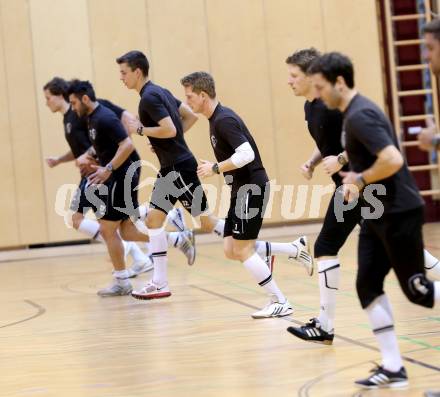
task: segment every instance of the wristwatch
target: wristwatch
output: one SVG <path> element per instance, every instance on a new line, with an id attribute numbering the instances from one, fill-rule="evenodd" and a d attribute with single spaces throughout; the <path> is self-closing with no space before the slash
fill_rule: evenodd
<path id="1" fill-rule="evenodd" d="M 105 167 L 108 171 L 113 172 L 113 167 L 112 163 L 108 163 Z"/>
<path id="2" fill-rule="evenodd" d="M 343 153 L 340 153 L 337 157 L 337 159 L 338 163 L 342 165 L 343 166 L 345 166 L 348 162 L 344 156 Z"/>
<path id="3" fill-rule="evenodd" d="M 440 136 L 434 136 L 431 142 L 432 142 L 432 144 L 435 150 L 438 150 L 440 147 Z"/>
<path id="4" fill-rule="evenodd" d="M 138 135 L 142 136 L 144 135 L 143 131 L 143 127 L 144 128 L 141 124 L 137 129 L 136 131 Z"/>
<path id="5" fill-rule="evenodd" d="M 218 163 L 214 163 L 212 167 L 212 171 L 217 174 L 220 174 L 220 172 Z"/>

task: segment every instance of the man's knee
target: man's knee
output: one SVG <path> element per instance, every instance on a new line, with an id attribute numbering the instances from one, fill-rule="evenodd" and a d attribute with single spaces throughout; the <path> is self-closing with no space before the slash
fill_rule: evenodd
<path id="1" fill-rule="evenodd" d="M 434 306 L 434 286 L 433 282 L 426 278 L 424 274 L 420 273 L 412 276 L 407 282 L 407 286 L 403 286 L 404 292 L 408 299 L 413 303 L 424 307 L 431 308 Z"/>
<path id="2" fill-rule="evenodd" d="M 162 227 L 165 221 L 167 214 L 159 210 L 156 209 L 150 210 L 147 215 L 146 222 L 146 226 L 150 229 L 157 229 Z"/>
<path id="3" fill-rule="evenodd" d="M 243 262 L 247 259 L 252 255 L 252 251 L 251 247 L 247 246 L 234 246 L 233 249 L 233 254 L 236 260 Z"/>
<path id="4" fill-rule="evenodd" d="M 356 288 L 359 300 L 362 308 L 366 309 L 375 299 L 384 294 L 383 287 L 375 286 L 370 284 L 363 278 L 358 277 L 356 281 Z"/>
<path id="5" fill-rule="evenodd" d="M 314 254 L 315 258 L 318 258 L 328 256 L 334 257 L 337 256 L 339 249 L 339 244 L 335 243 L 335 237 L 330 238 L 327 236 L 323 236 L 321 233 L 316 240 L 314 246 Z"/>
<path id="6" fill-rule="evenodd" d="M 226 257 L 227 258 L 232 260 L 236 260 L 236 257 L 234 256 L 234 252 L 232 248 L 233 247 L 224 247 L 224 253 Z"/>

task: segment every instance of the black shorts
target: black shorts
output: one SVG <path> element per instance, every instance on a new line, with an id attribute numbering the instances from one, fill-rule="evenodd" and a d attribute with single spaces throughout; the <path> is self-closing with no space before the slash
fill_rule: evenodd
<path id="1" fill-rule="evenodd" d="M 262 225 L 264 214 L 269 197 L 270 185 L 268 184 L 262 186 L 254 185 L 252 189 L 250 184 L 248 190 L 239 190 L 237 196 L 231 197 L 229 210 L 225 220 L 224 237 L 232 236 L 236 240 L 256 240 Z"/>
<path id="2" fill-rule="evenodd" d="M 366 308 L 378 297 L 384 293 L 384 280 L 392 267 L 397 277 L 404 294 L 411 299 L 412 291 L 411 280 L 419 275 L 425 275 L 424 262 L 424 250 L 422 228 L 424 221 L 424 209 L 421 207 L 401 213 L 387 214 L 376 220 L 363 220 L 359 237 L 358 250 L 358 270 L 356 286 L 362 307 Z M 434 297 L 428 295 L 420 298 L 425 302 L 419 303 L 432 308 Z"/>
<path id="3" fill-rule="evenodd" d="M 125 220 L 131 217 L 135 220 L 138 216 L 138 196 L 137 187 L 139 183 L 139 172 L 136 170 L 132 176 L 126 176 L 126 171 L 115 171 L 107 182 L 101 185 L 89 185 L 87 178 L 82 178 L 73 198 L 70 206 L 70 210 L 84 214 L 91 209 L 95 214 L 96 218 L 113 221 Z"/>
<path id="4" fill-rule="evenodd" d="M 178 200 L 188 212 L 194 217 L 198 216 L 207 211 L 208 207 L 207 199 L 200 181 L 197 175 L 197 162 L 194 157 L 174 165 L 170 167 L 162 168 L 157 176 L 151 196 L 150 203 L 150 207 L 167 213 L 173 208 Z"/>
<path id="5" fill-rule="evenodd" d="M 84 215 L 90 210 L 96 211 L 95 204 L 89 201 L 88 197 L 92 197 L 86 193 L 87 188 L 89 187 L 87 183 L 88 182 L 86 177 L 83 177 L 80 181 L 72 199 L 70 205 L 70 210 L 81 213 Z"/>
<path id="6" fill-rule="evenodd" d="M 361 204 L 360 202 L 352 209 L 342 212 L 343 219 L 337 219 L 335 211 L 335 196 L 337 199 L 338 204 L 342 202 L 342 190 L 336 189 L 331 198 L 323 223 L 323 225 L 315 243 L 314 248 L 314 256 L 317 258 L 325 256 L 336 256 L 350 234 L 357 224 L 360 224 L 361 218 Z"/>

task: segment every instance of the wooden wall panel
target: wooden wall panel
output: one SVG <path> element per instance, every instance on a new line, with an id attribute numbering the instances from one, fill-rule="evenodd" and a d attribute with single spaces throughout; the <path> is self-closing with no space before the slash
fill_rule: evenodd
<path id="1" fill-rule="evenodd" d="M 270 80 L 268 78 L 269 67 L 267 57 L 267 46 L 265 32 L 264 10 L 262 1 L 245 0 L 238 2 L 231 0 L 220 2 L 206 2 L 207 8 L 208 34 L 211 69 L 216 82 L 219 99 L 224 105 L 230 107 L 241 116 L 255 139 L 270 179 L 277 179 L 278 173 L 276 158 L 276 152 L 273 135 L 274 124 L 271 100 Z M 274 201 L 272 217 L 265 222 L 279 221 L 279 202 L 276 195 Z"/>
<path id="2" fill-rule="evenodd" d="M 41 146 L 43 157 L 62 154 L 68 150 L 64 137 L 61 114 L 51 114 L 50 110 L 46 107 L 42 88 L 45 83 L 55 76 L 59 76 L 69 79 L 75 77 L 93 80 L 90 43 L 89 24 L 86 0 L 67 1 L 51 0 L 29 0 L 34 62 L 36 97 L 38 108 Z M 72 163 L 60 165 L 51 170 L 47 166 L 43 167 L 47 208 L 47 218 L 49 233 L 49 242 L 83 238 L 80 234 L 71 229 L 66 228 L 64 221 L 55 211 L 55 199 L 57 191 L 63 184 L 77 184 L 80 179 L 79 173 Z"/>
<path id="3" fill-rule="evenodd" d="M 128 0 L 122 4 L 114 0 L 19 0 L 12 2 L 0 0 L 2 42 L 4 47 L 0 59 L 0 103 L 6 111 L 0 117 L 4 146 L 1 150 L 1 162 L 9 171 L 5 186 L 4 205 L 0 211 L 17 216 L 10 233 L 0 230 L 0 245 L 62 241 L 83 238 L 79 234 L 66 228 L 63 220 L 54 210 L 56 191 L 65 183 L 77 184 L 80 176 L 72 163 L 48 170 L 42 157 L 62 154 L 69 148 L 64 140 L 61 115 L 52 115 L 45 105 L 42 86 L 56 74 L 66 78 L 77 77 L 93 81 L 99 97 L 105 97 L 137 114 L 138 94 L 125 88 L 120 81 L 116 57 L 131 49 L 140 49 L 146 53 L 152 64 L 150 76 L 155 82 L 168 88 L 178 97 L 184 99 L 179 80 L 183 75 L 196 70 L 207 70 L 214 75 L 220 101 L 235 110 L 244 120 L 255 137 L 270 177 L 280 184 L 294 185 L 293 196 L 295 200 L 298 191 L 310 189 L 305 197 L 307 210 L 298 219 L 310 218 L 311 185 L 301 177 L 297 167 L 310 156 L 313 145 L 306 128 L 303 111 L 304 98 L 295 98 L 287 85 L 286 56 L 297 49 L 314 46 L 323 51 L 337 50 L 347 53 L 355 63 L 357 88 L 383 107 L 383 92 L 375 1 L 369 0 L 317 0 L 303 2 L 287 0 L 249 0 L 235 1 L 187 0 Z M 188 134 L 187 140 L 196 157 L 214 159 L 208 136 L 208 122 L 202 118 Z M 134 141 L 143 158 L 157 165 L 156 156 L 149 152 L 144 138 L 134 137 Z M 280 208 L 282 192 L 276 192 L 271 221 L 282 221 Z M 325 186 L 329 180 L 319 169 L 312 183 Z M 221 178 L 212 178 L 206 182 L 222 187 Z M 321 216 L 326 203 L 324 198 L 321 209 L 312 216 Z M 141 192 L 141 201 L 149 197 L 146 189 Z M 152 176 L 154 172 L 148 171 L 143 177 Z"/>
<path id="4" fill-rule="evenodd" d="M 355 83 L 358 90 L 364 95 L 376 102 L 384 110 L 384 91 L 382 74 L 376 4 L 374 0 L 357 0 L 355 7 L 352 0 L 321 0 L 324 31 L 324 38 L 327 51 L 339 51 L 344 53 L 352 59 L 355 69 Z"/>
<path id="5" fill-rule="evenodd" d="M 281 185 L 291 185 L 293 196 L 292 213 L 297 199 L 301 197 L 299 191 L 304 188 L 309 192 L 305 197 L 310 201 L 313 184 L 327 185 L 331 181 L 318 167 L 312 180 L 308 181 L 303 178 L 299 171 L 299 166 L 308 159 L 315 145 L 308 131 L 304 118 L 304 97 L 295 97 L 287 82 L 287 67 L 284 60 L 295 51 L 306 48 L 314 47 L 321 51 L 325 50 L 324 45 L 320 0 L 312 0 L 305 2 L 294 2 L 287 0 L 281 0 L 271 1 L 265 0 L 266 35 L 268 44 L 268 58 L 270 74 L 263 77 L 271 81 L 271 95 L 274 124 L 274 133 L 273 138 L 276 143 L 276 156 L 275 160 L 279 171 L 278 180 Z M 305 212 L 295 214 L 295 218 L 308 219 L 310 215 L 308 203 L 304 206 Z M 323 200 L 321 208 L 321 217 L 326 207 L 327 200 Z M 284 186 L 285 200 L 290 195 Z M 298 188 L 302 185 L 308 187 Z"/>
<path id="6" fill-rule="evenodd" d="M 31 35 L 29 23 L 29 15 L 28 2 L 23 0 L 15 1 L 2 1 L 2 26 L 4 42 L 4 51 L 6 63 L 7 90 L 11 140 L 13 152 L 13 162 L 15 179 L 18 220 L 20 235 L 20 244 L 26 244 L 42 242 L 48 240 L 45 194 L 43 179 L 42 163 L 37 110 L 36 106 Z"/>
<path id="7" fill-rule="evenodd" d="M 92 60 L 94 69 L 94 84 L 98 97 L 108 99 L 137 116 L 139 96 L 135 90 L 128 90 L 120 80 L 119 67 L 116 62 L 116 58 L 131 50 L 140 50 L 148 55 L 150 39 L 149 35 L 147 1 L 128 0 L 123 3 L 116 0 L 95 0 L 88 3 L 90 27 Z M 146 139 L 134 135 L 133 140 L 142 159 L 150 161 L 157 166 L 156 156 L 150 151 L 146 143 Z M 139 197 L 141 203 L 148 200 L 151 188 L 142 188 Z M 153 172 L 144 167 L 142 174 L 142 178 L 153 176 Z M 123 12 L 124 18 L 120 17 Z M 105 14 L 101 11 L 105 9 Z"/>
<path id="8" fill-rule="evenodd" d="M 180 83 L 182 77 L 194 71 L 210 71 L 209 46 L 207 34 L 206 9 L 204 0 L 193 0 L 190 8 L 187 3 L 177 0 L 170 0 L 166 2 L 155 0 L 148 0 L 148 12 L 152 46 L 150 52 L 154 82 L 167 88 L 180 100 L 184 101 L 184 90 Z M 214 160 L 214 156 L 209 139 L 209 124 L 205 117 L 200 115 L 197 123 L 186 133 L 185 138 L 196 159 Z M 223 177 L 214 176 L 201 182 L 210 185 L 219 192 L 223 182 Z M 218 212 L 220 195 L 218 194 L 215 199 L 210 200 L 210 208 L 216 213 Z M 176 34 L 170 34 L 170 26 L 177 33 L 180 40 L 176 40 Z M 162 15 L 166 15 L 167 24 L 163 23 Z"/>
<path id="9" fill-rule="evenodd" d="M 147 13 L 146 2 L 137 0 L 127 0 L 122 3 L 116 0 L 95 0 L 87 2 L 89 15 L 91 52 L 94 74 L 94 85 L 99 97 L 106 98 L 122 105 L 130 111 L 137 111 L 138 97 L 136 92 L 128 90 L 120 80 L 119 75 L 119 68 L 115 60 L 122 54 L 134 49 L 149 53 L 149 39 L 147 23 Z M 120 17 L 122 12 L 125 17 Z"/>
<path id="10" fill-rule="evenodd" d="M 14 246 L 20 244 L 17 204 L 15 182 L 15 175 L 13 157 L 13 151 L 9 115 L 9 104 L 7 95 L 8 91 L 8 82 L 5 67 L 5 58 L 3 28 L 0 32 L 0 105 L 1 110 L 0 114 L 0 137 L 2 144 L 0 147 L 0 167 L 3 171 L 2 186 L 2 190 L 0 196 L 0 219 L 3 219 L 0 223 L 0 247 Z M 3 14 L 2 9 L 3 3 L 0 3 L 0 22 L 3 27 Z"/>

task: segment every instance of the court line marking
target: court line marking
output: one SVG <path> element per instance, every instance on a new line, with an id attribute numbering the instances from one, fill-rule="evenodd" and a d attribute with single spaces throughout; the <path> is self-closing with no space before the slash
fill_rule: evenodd
<path id="1" fill-rule="evenodd" d="M 30 300 L 26 299 L 23 301 L 37 309 L 37 313 L 31 316 L 24 319 L 7 324 L 0 326 L 0 329 L 16 325 L 24 322 L 29 321 L 42 315 L 45 314 L 46 310 L 44 307 Z"/>
<path id="2" fill-rule="evenodd" d="M 225 300 L 247 307 L 258 310 L 258 307 L 234 298 L 192 284 L 187 285 L 190 287 Z M 307 397 L 309 388 L 314 385 L 326 377 L 344 369 L 353 367 L 353 364 L 349 367 L 343 368 L 337 371 L 333 371 L 327 374 L 321 375 L 309 381 L 300 388 L 298 396 L 303 397 Z M 335 338 L 343 341 L 372 351 L 379 352 L 380 350 L 375 347 L 341 335 L 335 334 Z M 406 356 L 402 356 L 402 360 L 434 371 L 440 372 L 440 367 L 423 362 Z M 279 317 L 278 319 L 299 325 L 305 325 L 300 321 L 291 318 L 285 317 Z M 354 396 L 360 396 L 362 395 L 356 394 Z"/>

